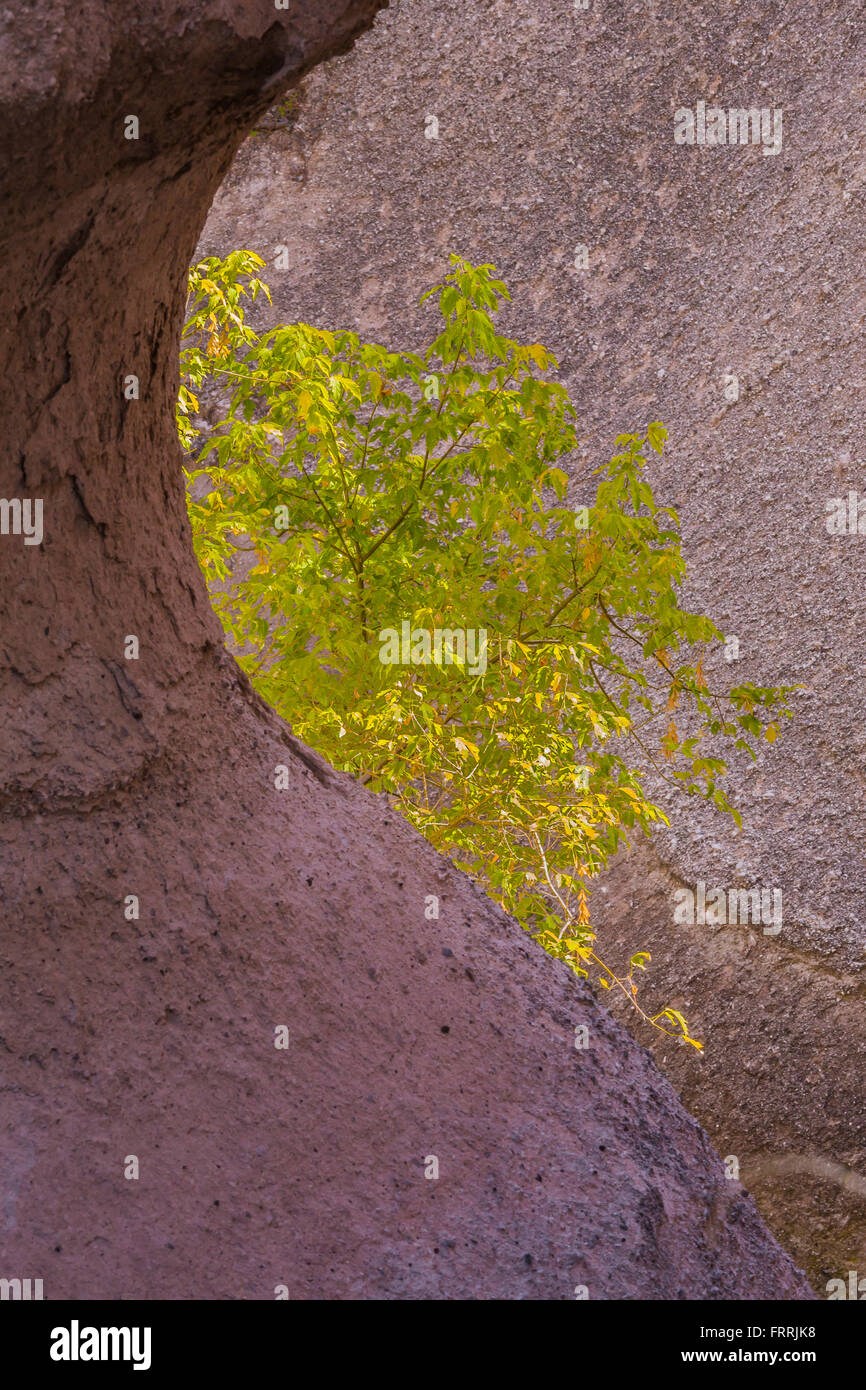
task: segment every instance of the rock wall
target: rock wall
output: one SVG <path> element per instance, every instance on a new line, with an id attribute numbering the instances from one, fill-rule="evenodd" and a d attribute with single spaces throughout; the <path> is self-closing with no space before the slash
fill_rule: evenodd
<path id="1" fill-rule="evenodd" d="M 864 1001 L 864 737 L 860 716 L 866 658 L 863 536 L 827 533 L 827 501 L 864 488 L 862 347 L 864 312 L 864 22 L 842 2 L 811 11 L 753 0 L 704 8 L 681 1 L 627 5 L 592 0 L 583 11 L 566 0 L 406 0 L 379 16 L 365 44 L 309 76 L 294 106 L 244 145 L 216 198 L 199 250 L 210 253 L 249 246 L 273 262 L 277 246 L 289 248 L 289 269 L 268 268 L 275 318 L 349 328 L 399 347 L 424 342 L 432 311 L 416 308 L 421 291 L 444 275 L 449 250 L 496 263 L 515 295 L 505 321 L 516 336 L 551 347 L 583 419 L 580 464 L 609 457 L 616 434 L 658 417 L 672 430 L 668 451 L 651 469 L 656 493 L 678 506 L 690 572 L 688 599 L 739 642 L 736 661 L 713 652 L 708 669 L 719 682 L 799 683 L 795 723 L 753 766 L 735 764 L 730 790 L 745 819 L 742 834 L 716 814 L 659 794 L 672 826 L 620 864 L 593 903 L 597 923 L 621 960 L 640 947 L 654 954 L 648 998 L 681 1007 L 708 1048 L 704 1063 L 641 1032 L 723 1154 L 735 1156 L 766 1217 L 822 1290 L 827 1279 L 866 1263 L 866 1124 L 861 1061 L 866 1040 Z M 698 884 L 782 890 L 783 930 L 676 925 L 674 891 Z M 781 112 L 781 147 L 676 144 L 674 112 L 698 104 Z"/>
<path id="2" fill-rule="evenodd" d="M 45 1298 L 177 1298 L 380 1297 L 594 1297 L 808 1297 L 810 1289 L 647 1055 L 593 998 L 377 800 L 326 767 L 261 703 L 224 649 L 191 550 L 173 415 L 185 274 L 210 201 L 245 128 L 317 59 L 346 47 L 376 8 L 359 0 L 315 0 L 298 20 L 268 5 L 71 3 L 3 8 L 0 138 L 12 156 L 1 189 L 5 323 L 1 375 L 14 386 L 4 414 L 3 500 L 42 504 L 44 532 L 32 546 L 16 527 L 0 536 L 0 630 L 2 938 L 0 975 L 2 1277 L 42 1278 Z M 423 917 L 428 894 L 440 897 L 440 921 Z"/>

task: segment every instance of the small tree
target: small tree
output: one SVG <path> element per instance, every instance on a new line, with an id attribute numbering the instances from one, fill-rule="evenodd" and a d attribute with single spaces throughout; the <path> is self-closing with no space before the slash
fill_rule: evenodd
<path id="1" fill-rule="evenodd" d="M 588 908 L 589 881 L 608 863 L 630 829 L 667 820 L 642 787 L 648 767 L 689 795 L 701 795 L 739 821 L 720 784 L 727 767 L 716 746 L 726 741 L 753 754 L 758 738 L 775 739 L 790 691 L 744 684 L 725 691 L 710 691 L 702 667 L 704 644 L 725 639 L 709 619 L 683 610 L 677 595 L 685 572 L 674 510 L 658 506 L 645 476 L 646 450 L 661 452 L 667 431 L 659 424 L 618 438 L 614 458 L 598 470 L 593 505 L 576 509 L 565 502 L 570 476 L 560 465 L 575 446 L 575 414 L 564 388 L 547 377 L 556 360 L 540 345 L 522 345 L 497 333 L 492 318 L 508 293 L 491 266 L 474 267 L 457 257 L 437 296 L 442 329 L 423 353 L 400 353 L 302 324 L 276 328 L 259 339 L 244 322 L 242 299 L 263 291 L 259 257 L 240 251 L 223 261 L 205 260 L 192 270 L 178 422 L 186 449 L 195 449 L 194 393 L 209 376 L 229 384 L 231 402 L 187 478 L 211 490 L 189 506 L 195 541 L 221 619 L 257 689 L 312 747 L 392 800 L 432 843 L 470 873 L 556 957 L 624 992 L 640 1013 L 635 976 L 650 956 L 637 951 L 623 976 L 598 957 Z M 699 1047 L 681 1014 L 668 1008 L 647 1021 Z M 232 551 L 245 549 L 254 560 L 237 573 Z"/>

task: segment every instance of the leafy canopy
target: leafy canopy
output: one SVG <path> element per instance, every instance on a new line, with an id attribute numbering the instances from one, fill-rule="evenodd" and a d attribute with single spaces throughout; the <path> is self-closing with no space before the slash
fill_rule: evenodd
<path id="1" fill-rule="evenodd" d="M 622 978 L 597 957 L 588 908 L 588 884 L 623 843 L 625 832 L 667 819 L 643 789 L 647 769 L 739 819 L 722 790 L 724 741 L 750 753 L 761 736 L 772 742 L 788 712 L 785 690 L 743 684 L 727 691 L 710 691 L 702 665 L 705 644 L 725 638 L 709 619 L 683 610 L 678 595 L 684 572 L 676 512 L 656 504 L 645 470 L 647 450 L 661 451 L 667 434 L 661 423 L 617 438 L 614 457 L 599 469 L 591 507 L 568 506 L 569 475 L 561 465 L 576 445 L 575 412 L 563 387 L 548 378 L 557 362 L 543 346 L 520 344 L 497 333 L 493 319 L 508 291 L 491 265 L 473 266 L 455 256 L 449 278 L 423 297 L 438 296 L 439 333 L 422 353 L 398 352 L 304 324 L 280 326 L 259 338 L 244 321 L 243 300 L 264 292 L 258 256 L 242 251 L 192 269 L 178 414 L 182 442 L 194 453 L 196 392 L 211 377 L 230 391 L 230 403 L 190 469 L 190 512 L 196 548 L 222 622 L 257 689 L 311 746 L 392 800 L 429 841 L 469 872 L 554 955 L 636 1000 L 635 974 L 650 957 L 637 951 Z M 669 1008 L 648 1021 L 698 1046 L 681 1014 Z M 446 630 L 438 650 L 430 634 Z"/>

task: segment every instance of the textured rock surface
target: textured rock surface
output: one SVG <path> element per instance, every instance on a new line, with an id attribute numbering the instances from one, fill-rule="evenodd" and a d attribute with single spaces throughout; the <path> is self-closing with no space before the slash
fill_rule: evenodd
<path id="1" fill-rule="evenodd" d="M 287 749 L 278 721 L 245 699 L 229 664 L 195 682 L 161 759 L 126 790 L 104 794 L 84 817 L 74 808 L 47 808 L 40 820 L 4 826 L 4 863 L 14 865 L 3 948 L 4 1029 L 4 1263 L 44 1277 L 46 1297 L 270 1297 L 279 1283 L 294 1297 L 570 1298 L 581 1283 L 593 1298 L 804 1297 L 808 1286 L 775 1242 L 649 1057 L 591 997 L 376 800 L 340 777 L 322 782 Z M 123 921 L 125 893 L 141 897 L 141 920 Z M 286 762 L 290 789 L 273 791 L 272 768 Z M 139 1182 L 124 1180 L 124 1161 L 134 1153 L 141 1163 Z M 424 900 L 439 895 L 441 919 L 425 921 Z M 291 1030 L 288 1052 L 273 1047 L 278 1024 Z M 575 1026 L 588 1027 L 587 1050 L 575 1051 Z M 423 1176 L 430 1155 L 440 1162 L 438 1182 Z"/>
<path id="2" fill-rule="evenodd" d="M 170 4 L 5 7 L 0 137 L 14 156 L 2 190 L 5 312 L 2 376 L 16 384 L 4 417 L 3 496 L 44 500 L 44 544 L 2 536 L 2 783 L 0 787 L 3 923 L 0 969 L 3 1276 L 42 1278 L 46 1298 L 272 1298 L 279 1283 L 297 1297 L 570 1297 L 580 1283 L 595 1297 L 808 1297 L 808 1287 L 643 1049 L 580 987 L 376 800 L 321 765 L 256 698 L 223 648 L 192 557 L 172 415 L 184 275 L 210 199 L 239 137 L 267 103 L 269 90 L 351 38 L 373 6 L 326 0 L 305 6 L 302 33 L 268 6 Z M 140 116 L 140 141 L 124 143 L 125 115 Z M 140 376 L 140 400 L 122 398 L 125 374 Z M 424 920 L 427 894 L 441 897 L 440 921 Z M 123 659 L 129 634 L 141 642 L 137 662 Z M 423 1166 L 435 1154 L 440 1178 L 426 1181 Z M 287 1051 L 273 1046 L 279 1026 L 291 1032 Z M 285 763 L 288 786 L 275 790 L 274 769 Z M 574 1028 L 583 1023 L 589 1046 L 576 1051 Z"/>
<path id="3" fill-rule="evenodd" d="M 497 262 L 516 298 L 507 320 L 515 334 L 553 349 L 584 421 L 581 460 L 609 458 L 615 434 L 661 417 L 673 432 L 666 458 L 653 462 L 653 483 L 681 511 L 692 601 L 740 641 L 740 660 L 727 665 L 718 651 L 708 667 L 716 679 L 802 682 L 794 727 L 752 768 L 735 768 L 731 789 L 745 819 L 742 836 L 712 813 L 668 802 L 673 828 L 619 867 L 596 917 L 627 954 L 640 947 L 653 951 L 652 997 L 682 1007 L 708 1045 L 707 1061 L 656 1051 L 723 1154 L 736 1154 L 765 1214 L 822 1290 L 826 1279 L 866 1262 L 866 1106 L 864 1102 L 864 769 L 864 537 L 826 533 L 826 499 L 866 488 L 863 447 L 864 197 L 864 24 L 844 3 L 829 3 L 810 15 L 753 0 L 706 9 L 684 2 L 575 9 L 567 0 L 413 0 L 381 14 L 363 47 L 310 75 L 284 126 L 247 141 L 217 196 L 200 247 L 209 253 L 247 245 L 272 260 L 277 244 L 290 247 L 289 270 L 268 269 L 277 318 L 352 328 L 400 347 L 423 341 L 429 318 L 414 307 L 421 291 L 443 275 L 449 250 Z M 738 927 L 675 929 L 672 891 L 698 882 L 782 889 L 784 927 L 776 939 Z M 783 110 L 783 149 L 684 147 L 673 144 L 673 110 L 702 100 L 728 107 L 766 106 Z M 739 377 L 739 400 L 725 399 L 725 373 Z M 579 245 L 588 247 L 589 269 L 574 268 Z"/>

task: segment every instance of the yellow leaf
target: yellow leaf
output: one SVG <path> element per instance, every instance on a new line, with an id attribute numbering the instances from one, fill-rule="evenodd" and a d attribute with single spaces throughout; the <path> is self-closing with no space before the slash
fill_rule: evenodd
<path id="1" fill-rule="evenodd" d="M 208 341 L 206 349 L 206 355 L 211 358 L 218 358 L 228 354 L 228 333 L 221 329 L 214 328 Z"/>
<path id="2" fill-rule="evenodd" d="M 459 751 L 465 754 L 473 756 L 477 762 L 479 758 L 478 748 L 472 742 L 459 737 L 455 737 L 455 744 Z"/>

